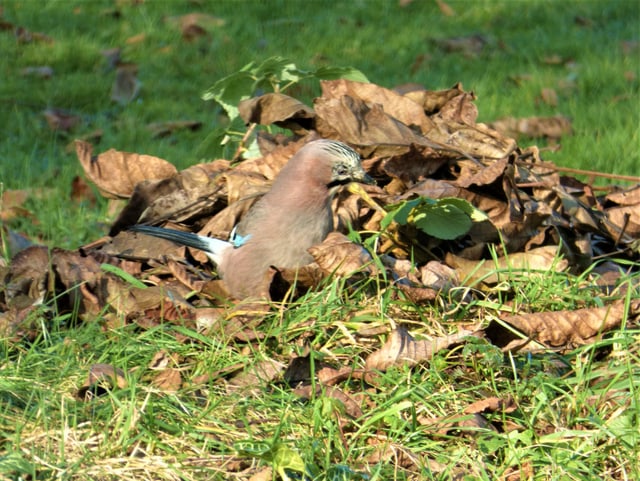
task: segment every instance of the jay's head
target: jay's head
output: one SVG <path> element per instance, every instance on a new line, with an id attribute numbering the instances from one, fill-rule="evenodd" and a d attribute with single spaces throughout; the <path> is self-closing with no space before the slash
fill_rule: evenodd
<path id="1" fill-rule="evenodd" d="M 342 142 L 323 139 L 310 142 L 301 149 L 296 156 L 311 169 L 310 174 L 320 183 L 324 184 L 329 191 L 335 191 L 338 187 L 355 181 L 370 184 L 375 183 L 373 179 L 365 172 L 361 164 L 361 158 L 357 152 Z"/>

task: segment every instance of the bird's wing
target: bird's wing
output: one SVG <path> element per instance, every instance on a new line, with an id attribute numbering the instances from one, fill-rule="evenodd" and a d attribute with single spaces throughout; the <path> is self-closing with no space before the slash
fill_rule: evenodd
<path id="1" fill-rule="evenodd" d="M 201 250 L 218 266 L 225 251 L 234 246 L 229 242 L 218 239 L 202 236 L 197 234 L 159 227 L 142 225 L 134 225 L 127 230 L 145 234 L 161 238 L 172 241 L 176 243 Z"/>

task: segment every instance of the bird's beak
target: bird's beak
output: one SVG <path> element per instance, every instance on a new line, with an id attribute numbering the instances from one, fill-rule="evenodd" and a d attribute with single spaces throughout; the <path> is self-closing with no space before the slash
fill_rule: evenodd
<path id="1" fill-rule="evenodd" d="M 376 183 L 375 179 L 374 179 L 366 173 L 365 172 L 363 179 L 360 181 L 363 183 L 371 185 L 375 185 Z"/>
<path id="2" fill-rule="evenodd" d="M 358 182 L 371 185 L 375 185 L 377 183 L 376 182 L 372 177 L 368 175 L 364 169 L 360 168 L 358 171 L 354 172 L 353 179 Z"/>

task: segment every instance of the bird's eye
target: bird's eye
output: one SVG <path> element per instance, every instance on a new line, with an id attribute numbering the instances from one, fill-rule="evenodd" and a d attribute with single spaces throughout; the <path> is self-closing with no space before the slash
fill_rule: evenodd
<path id="1" fill-rule="evenodd" d="M 337 176 L 344 177 L 342 176 L 347 176 L 349 172 L 348 168 L 344 165 L 337 165 L 336 168 L 335 172 Z"/>

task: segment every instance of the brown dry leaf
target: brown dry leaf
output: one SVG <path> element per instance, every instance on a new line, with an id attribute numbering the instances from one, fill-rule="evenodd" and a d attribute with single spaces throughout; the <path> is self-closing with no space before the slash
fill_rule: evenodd
<path id="1" fill-rule="evenodd" d="M 439 291 L 430 287 L 415 287 L 403 284 L 399 284 L 398 286 L 411 302 L 417 305 L 431 302 L 438 298 L 439 294 Z"/>
<path id="2" fill-rule="evenodd" d="M 465 123 L 450 121 L 435 116 L 433 118 L 437 127 L 428 133 L 428 138 L 432 141 L 442 145 L 447 145 L 453 151 L 463 152 L 476 158 L 501 159 L 506 157 L 516 149 L 517 145 L 514 139 L 505 137 L 495 130 L 492 129 L 483 124 L 469 125 Z"/>
<path id="3" fill-rule="evenodd" d="M 339 99 L 344 96 L 362 100 L 370 105 L 377 104 L 383 106 L 384 112 L 408 126 L 416 126 L 424 135 L 434 127 L 433 122 L 426 115 L 422 106 L 409 98 L 390 90 L 371 83 L 362 83 L 342 79 L 321 82 L 323 99 Z"/>
<path id="4" fill-rule="evenodd" d="M 436 116 L 439 119 L 451 122 L 466 124 L 471 126 L 475 125 L 478 114 L 478 110 L 473 101 L 476 100 L 475 94 L 465 92 L 448 100 L 440 109 Z"/>
<path id="5" fill-rule="evenodd" d="M 605 200 L 612 202 L 618 205 L 625 206 L 636 206 L 640 205 L 640 184 L 625 190 L 617 190 L 606 195 Z"/>
<path id="6" fill-rule="evenodd" d="M 64 110 L 55 108 L 50 108 L 42 112 L 51 130 L 69 132 L 79 125 L 82 120 L 80 116 L 72 114 Z"/>
<path id="7" fill-rule="evenodd" d="M 8 275 L 5 279 L 4 294 L 6 303 L 11 307 L 22 308 L 34 304 L 42 302 L 50 288 L 50 281 L 49 277 L 51 262 L 48 248 L 43 246 L 32 246 L 18 252 L 12 259 Z"/>
<path id="8" fill-rule="evenodd" d="M 405 185 L 410 185 L 416 182 L 423 181 L 440 169 L 447 161 L 447 157 L 430 154 L 424 148 L 411 144 L 407 150 L 392 156 L 382 163 L 382 172 L 390 177 L 400 179 Z"/>
<path id="9" fill-rule="evenodd" d="M 130 199 L 113 224 L 109 233 L 112 236 L 136 223 L 157 223 L 168 220 L 179 222 L 200 215 L 204 215 L 212 211 L 215 204 L 221 201 L 224 195 L 221 174 L 228 169 L 229 162 L 221 159 L 210 163 L 195 165 L 164 179 L 144 181 L 136 184 Z"/>
<path id="10" fill-rule="evenodd" d="M 617 231 L 616 238 L 620 239 L 622 236 L 618 234 L 618 232 L 636 239 L 640 238 L 640 205 L 630 206 L 615 207 L 607 209 L 606 214 L 609 222 L 615 226 Z"/>
<path id="11" fill-rule="evenodd" d="M 89 185 L 84 179 L 85 178 L 79 176 L 75 176 L 72 180 L 70 197 L 73 202 L 78 203 L 85 202 L 91 205 L 96 205 L 97 199 L 93 191 Z"/>
<path id="12" fill-rule="evenodd" d="M 384 111 L 384 106 L 377 104 L 369 105 L 363 100 L 346 96 L 338 98 L 326 99 L 321 97 L 314 100 L 314 107 L 317 114 L 316 127 L 321 137 L 339 139 L 350 145 L 359 147 L 364 156 L 377 155 L 397 155 L 407 152 L 412 144 L 418 145 L 427 143 L 424 137 L 419 136 L 407 126 Z"/>
<path id="13" fill-rule="evenodd" d="M 115 80 L 111 92 L 111 100 L 120 104 L 121 105 L 125 105 L 131 102 L 138 94 L 140 90 L 141 84 L 137 77 L 138 71 L 138 66 L 135 64 L 130 64 L 120 63 L 117 67 Z"/>
<path id="14" fill-rule="evenodd" d="M 412 90 L 404 94 L 404 96 L 421 105 L 427 115 L 432 115 L 437 113 L 452 99 L 460 95 L 465 93 L 462 84 L 458 83 L 451 88 L 437 91 L 429 91 L 424 89 Z"/>
<path id="15" fill-rule="evenodd" d="M 423 285 L 439 292 L 443 292 L 445 293 L 459 285 L 459 279 L 456 271 L 440 261 L 430 261 L 419 269 L 420 279 Z"/>
<path id="16" fill-rule="evenodd" d="M 504 399 L 496 397 L 490 397 L 475 402 L 469 405 L 464 409 L 463 413 L 480 413 L 495 412 L 510 413 L 515 411 L 517 407 L 511 398 Z"/>
<path id="17" fill-rule="evenodd" d="M 473 58 L 478 57 L 489 43 L 489 39 L 485 36 L 481 34 L 473 34 L 475 35 L 454 37 L 446 39 L 440 39 L 435 41 L 436 45 L 442 50 L 447 53 L 460 53 L 469 58 Z"/>
<path id="18" fill-rule="evenodd" d="M 171 26 L 180 28 L 183 38 L 187 41 L 191 41 L 200 36 L 204 36 L 209 31 L 222 27 L 226 23 L 224 19 L 207 14 L 197 12 L 199 13 L 192 13 L 179 16 L 174 16 L 166 18 L 166 23 Z"/>
<path id="19" fill-rule="evenodd" d="M 124 42 L 128 45 L 134 45 L 140 43 L 141 43 L 146 40 L 148 34 L 144 33 L 140 33 L 129 37 Z"/>
<path id="20" fill-rule="evenodd" d="M 302 266 L 298 268 L 279 268 L 270 272 L 271 278 L 269 286 L 269 292 L 271 300 L 283 300 L 289 296 L 295 297 L 319 286 L 322 281 L 326 276 L 324 272 L 315 262 L 306 266 Z M 291 292 L 294 286 L 295 290 Z"/>
<path id="21" fill-rule="evenodd" d="M 526 349 L 532 340 L 554 348 L 561 348 L 568 350 L 594 341 L 603 333 L 614 329 L 620 325 L 624 316 L 625 308 L 625 300 L 617 300 L 608 306 L 582 309 L 524 314 L 506 317 L 502 320 L 525 335 L 521 337 L 512 332 L 498 322 L 493 321 L 485 330 L 485 334 L 492 342 L 506 351 L 517 351 Z M 629 310 L 629 318 L 636 318 L 640 313 L 640 301 L 635 300 L 631 304 Z"/>
<path id="22" fill-rule="evenodd" d="M 53 44 L 54 40 L 50 37 L 42 33 L 38 32 L 32 32 L 23 27 L 17 26 L 14 31 L 16 37 L 18 42 L 22 43 L 41 42 L 49 44 Z"/>
<path id="23" fill-rule="evenodd" d="M 33 196 L 34 192 L 33 190 L 8 190 L 2 192 L 2 196 L 0 200 L 0 221 L 6 222 L 18 218 L 24 219 L 27 218 L 31 219 L 37 224 L 37 219 L 34 214 L 23 206 L 29 198 Z"/>
<path id="24" fill-rule="evenodd" d="M 265 125 L 274 124 L 283 128 L 289 129 L 298 135 L 305 135 L 312 127 L 316 114 L 312 109 L 295 98 L 279 93 L 269 93 L 264 95 L 242 101 L 238 106 L 239 114 L 246 124 L 253 123 Z"/>
<path id="25" fill-rule="evenodd" d="M 466 337 L 473 335 L 472 331 L 461 330 L 456 334 L 428 340 L 416 340 L 410 335 L 406 329 L 402 327 L 398 327 L 389 334 L 389 338 L 381 349 L 369 355 L 364 366 L 368 372 L 375 370 L 384 371 L 393 366 L 406 364 L 412 365 L 429 360 L 437 352 L 443 349 L 446 349 L 453 345 L 463 342 Z"/>
<path id="26" fill-rule="evenodd" d="M 455 16 L 456 14 L 455 10 L 448 4 L 443 0 L 436 0 L 438 7 L 443 15 L 449 17 Z"/>
<path id="27" fill-rule="evenodd" d="M 182 387 L 182 377 L 179 369 L 171 367 L 167 367 L 159 372 L 152 380 L 152 385 L 161 391 L 167 393 L 175 393 Z"/>
<path id="28" fill-rule="evenodd" d="M 89 370 L 88 377 L 82 387 L 78 390 L 77 397 L 82 400 L 89 400 L 93 397 L 103 395 L 108 391 L 116 388 L 121 389 L 125 389 L 128 385 L 124 370 L 108 364 L 103 364 L 99 363 L 91 366 Z"/>
<path id="29" fill-rule="evenodd" d="M 478 186 L 489 185 L 496 181 L 498 178 L 502 178 L 510 162 L 509 157 L 506 156 L 501 159 L 493 161 L 486 161 L 482 163 L 476 162 L 472 162 L 467 160 L 459 162 L 461 169 L 461 173 L 458 179 L 454 184 L 465 189 L 472 186 Z"/>
<path id="30" fill-rule="evenodd" d="M 213 336 L 217 336 L 222 340 L 230 340 L 234 339 L 243 342 L 247 342 L 264 338 L 264 333 L 258 332 L 256 329 L 263 321 L 269 311 L 269 304 L 265 302 L 256 302 L 246 301 L 237 303 L 225 316 L 216 317 L 213 321 L 207 334 Z"/>
<path id="31" fill-rule="evenodd" d="M 246 172 L 261 175 L 269 181 L 273 181 L 283 167 L 293 155 L 308 142 L 319 138 L 314 133 L 294 141 L 286 142 L 283 144 L 272 145 L 268 151 L 263 153 L 263 157 L 248 159 L 239 164 L 235 169 L 239 172 Z"/>
<path id="32" fill-rule="evenodd" d="M 59 301 L 59 309 L 76 309 L 82 318 L 98 314 L 108 302 L 108 297 L 114 290 L 119 291 L 124 284 L 123 280 L 114 278 L 100 268 L 101 262 L 92 256 L 85 256 L 76 251 L 69 251 L 61 249 L 53 249 L 51 262 L 58 282 L 65 287 L 66 296 Z M 64 301 L 69 302 L 66 306 Z"/>
<path id="33" fill-rule="evenodd" d="M 354 243 L 343 234 L 336 232 L 332 232 L 327 237 L 320 245 L 312 246 L 308 250 L 322 270 L 328 275 L 333 274 L 339 276 L 348 276 L 358 272 L 364 272 L 370 275 L 374 274 L 377 270 L 373 264 L 370 254 L 361 246 Z"/>
<path id="34" fill-rule="evenodd" d="M 400 467 L 406 470 L 413 471 L 416 477 L 409 477 L 404 479 L 421 479 L 420 472 L 420 457 L 402 444 L 394 442 L 385 435 L 379 435 L 368 439 L 368 444 L 374 447 L 374 451 L 366 458 L 367 463 L 373 465 L 377 465 L 382 463 Z"/>
<path id="35" fill-rule="evenodd" d="M 492 128 L 500 132 L 506 136 L 516 138 L 524 137 L 535 138 L 542 138 L 544 137 L 557 140 L 564 136 L 571 135 L 572 131 L 571 120 L 564 116 L 558 115 L 550 117 L 532 117 L 520 118 L 508 117 L 494 121 L 489 124 Z"/>
<path id="36" fill-rule="evenodd" d="M 421 425 L 435 428 L 438 433 L 442 435 L 450 435 L 451 432 L 458 432 L 476 434 L 480 430 L 496 430 L 483 414 L 471 413 L 469 414 L 461 414 L 435 418 L 428 418 L 424 416 L 418 416 L 418 421 Z"/>
<path id="37" fill-rule="evenodd" d="M 253 364 L 245 370 L 229 380 L 229 388 L 256 389 L 263 389 L 264 385 L 270 383 L 284 372 L 286 365 L 273 359 L 264 359 Z"/>
<path id="38" fill-rule="evenodd" d="M 295 388 L 293 393 L 305 399 L 311 399 L 314 397 L 318 397 L 323 396 L 327 398 L 331 398 L 340 402 L 344 411 L 344 413 L 353 419 L 360 419 L 364 414 L 359 403 L 345 392 L 334 386 L 329 386 L 323 387 L 319 385 L 315 387 L 315 395 L 312 385 L 303 385 Z"/>
<path id="39" fill-rule="evenodd" d="M 618 204 L 617 205 L 605 208 L 605 212 L 608 219 L 619 231 L 637 239 L 640 235 L 640 185 L 628 189 L 615 192 L 609 194 L 604 198 L 610 203 Z M 617 239 L 622 238 L 619 235 Z"/>
<path id="40" fill-rule="evenodd" d="M 247 481 L 272 481 L 273 477 L 273 468 L 269 466 L 261 469 L 250 477 Z"/>
<path id="41" fill-rule="evenodd" d="M 550 88 L 543 88 L 540 94 L 540 98 L 541 102 L 552 107 L 557 107 L 558 103 L 558 97 L 557 93 L 554 89 Z"/>
<path id="42" fill-rule="evenodd" d="M 145 127 L 152 133 L 152 138 L 162 138 L 181 130 L 185 130 L 196 131 L 200 129 L 203 122 L 190 120 L 185 120 L 183 121 L 175 121 L 157 122 L 149 124 Z"/>
<path id="43" fill-rule="evenodd" d="M 162 159 L 152 156 L 142 154 L 122 152 L 111 149 L 97 156 L 92 156 L 93 148 L 91 144 L 77 140 L 76 145 L 76 152 L 79 160 L 87 176 L 99 189 L 106 198 L 127 198 L 131 196 L 136 185 L 145 180 L 152 180 L 168 178 L 176 174 L 177 170 L 173 165 Z"/>
<path id="44" fill-rule="evenodd" d="M 465 285 L 472 285 L 477 282 L 492 285 L 509 280 L 514 275 L 520 278 L 532 272 L 548 272 L 552 270 L 556 272 L 563 272 L 568 266 L 568 260 L 557 258 L 560 251 L 559 246 L 548 245 L 525 252 L 518 252 L 493 260 L 484 260 L 478 261 L 465 259 L 448 252 L 445 258 L 446 264 L 453 268 Z"/>
<path id="45" fill-rule="evenodd" d="M 347 380 L 351 377 L 354 372 L 353 367 L 347 366 L 339 369 L 335 369 L 330 367 L 323 367 L 317 371 L 318 381 L 323 385 L 327 386 L 331 386 L 343 381 Z"/>
<path id="46" fill-rule="evenodd" d="M 193 292 L 201 292 L 206 286 L 209 280 L 210 279 L 204 278 L 202 272 L 196 272 L 183 262 L 177 262 L 174 260 L 168 259 L 166 265 L 171 273 L 177 281 L 182 283 Z"/>

